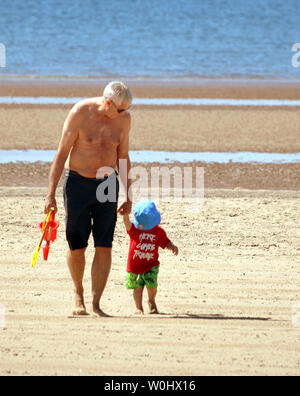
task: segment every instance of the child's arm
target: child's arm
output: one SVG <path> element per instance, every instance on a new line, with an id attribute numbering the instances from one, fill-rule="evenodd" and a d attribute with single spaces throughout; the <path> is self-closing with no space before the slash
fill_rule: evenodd
<path id="1" fill-rule="evenodd" d="M 166 247 L 167 249 L 172 251 L 175 256 L 177 256 L 179 252 L 179 250 L 177 246 L 176 246 L 170 241 Z"/>
<path id="2" fill-rule="evenodd" d="M 123 219 L 124 223 L 125 226 L 127 231 L 129 231 L 131 229 L 132 223 L 130 222 L 129 215 L 123 215 Z"/>

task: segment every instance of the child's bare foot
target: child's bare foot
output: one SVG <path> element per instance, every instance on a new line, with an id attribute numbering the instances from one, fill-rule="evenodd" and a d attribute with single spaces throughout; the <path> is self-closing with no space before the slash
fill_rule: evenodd
<path id="1" fill-rule="evenodd" d="M 158 310 L 155 302 L 148 302 L 149 310 L 149 314 L 158 314 Z"/>

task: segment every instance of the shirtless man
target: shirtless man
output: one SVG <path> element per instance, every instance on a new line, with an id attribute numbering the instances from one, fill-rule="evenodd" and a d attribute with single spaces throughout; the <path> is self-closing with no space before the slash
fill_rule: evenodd
<path id="1" fill-rule="evenodd" d="M 66 213 L 66 235 L 69 246 L 68 257 L 68 264 L 75 289 L 75 302 L 74 315 L 87 315 L 84 299 L 83 281 L 85 265 L 85 252 L 91 231 L 93 232 L 95 251 L 91 274 L 92 278 L 92 297 L 91 314 L 98 317 L 106 316 L 100 307 L 100 300 L 110 272 L 112 243 L 117 217 L 117 210 L 122 216 L 131 212 L 132 204 L 128 197 L 130 162 L 128 151 L 129 147 L 129 133 L 131 125 L 131 117 L 128 111 L 132 101 L 132 94 L 126 85 L 117 81 L 113 81 L 105 87 L 102 97 L 87 99 L 80 102 L 73 107 L 64 124 L 62 136 L 50 173 L 48 192 L 45 203 L 45 214 L 51 209 L 57 211 L 57 205 L 55 197 L 58 183 L 65 167 L 66 175 L 64 186 L 64 198 Z M 96 197 L 97 193 L 97 187 L 109 180 L 116 185 L 116 198 L 110 202 L 101 203 Z M 115 169 L 120 169 L 119 160 L 127 160 L 127 166 L 124 172 L 120 172 L 120 179 L 127 192 L 127 198 L 118 210 L 117 205 L 119 187 Z"/>

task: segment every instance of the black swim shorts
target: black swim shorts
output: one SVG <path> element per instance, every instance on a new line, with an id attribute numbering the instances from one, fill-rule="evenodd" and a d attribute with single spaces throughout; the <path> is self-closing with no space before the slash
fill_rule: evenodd
<path id="1" fill-rule="evenodd" d="M 66 214 L 66 237 L 71 250 L 82 249 L 88 247 L 88 240 L 92 231 L 95 247 L 106 247 L 111 248 L 117 219 L 117 213 L 119 189 L 119 183 L 116 171 L 107 177 L 100 179 L 87 178 L 82 176 L 76 172 L 71 170 L 66 170 L 66 174 L 64 184 L 64 202 Z"/>

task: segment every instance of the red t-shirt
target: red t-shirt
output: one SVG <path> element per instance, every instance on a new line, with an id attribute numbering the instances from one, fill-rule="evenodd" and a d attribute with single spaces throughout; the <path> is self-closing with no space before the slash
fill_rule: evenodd
<path id="1" fill-rule="evenodd" d="M 155 266 L 160 264 L 158 260 L 159 256 L 158 251 L 160 246 L 164 250 L 170 241 L 167 236 L 165 231 L 159 226 L 147 231 L 143 230 L 138 230 L 132 223 L 131 229 L 127 231 L 130 237 L 130 244 L 127 267 L 127 272 L 138 274 L 143 274 L 151 270 Z"/>

